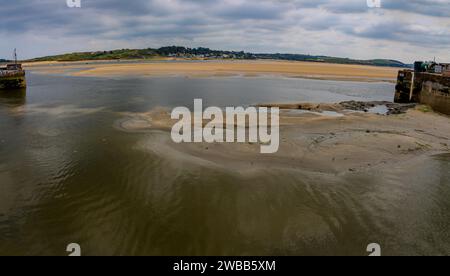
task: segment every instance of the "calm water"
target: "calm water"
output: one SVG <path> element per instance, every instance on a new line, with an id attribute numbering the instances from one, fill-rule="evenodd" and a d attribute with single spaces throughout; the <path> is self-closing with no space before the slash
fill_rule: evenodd
<path id="1" fill-rule="evenodd" d="M 134 134 L 118 131 L 112 125 L 126 112 L 144 112 L 156 107 L 192 106 L 194 98 L 203 98 L 205 105 L 229 106 L 271 102 L 305 101 L 332 102 L 347 100 L 392 100 L 394 84 L 378 83 L 356 83 L 294 79 L 232 78 L 193 79 L 179 78 L 123 79 L 76 78 L 57 76 L 44 76 L 31 74 L 28 78 L 29 87 L 26 93 L 0 93 L 0 255 L 64 255 L 67 244 L 74 242 L 81 244 L 84 255 L 271 255 L 342 254 L 365 255 L 366 244 L 377 242 L 383 245 L 385 254 L 450 254 L 450 157 L 444 155 L 428 160 L 425 164 L 410 164 L 414 173 L 405 176 L 402 170 L 394 167 L 382 175 L 355 175 L 338 178 L 313 178 L 300 172 L 269 171 L 262 176 L 243 177 L 166 160 L 135 147 L 142 139 L 152 139 L 146 134 Z"/>

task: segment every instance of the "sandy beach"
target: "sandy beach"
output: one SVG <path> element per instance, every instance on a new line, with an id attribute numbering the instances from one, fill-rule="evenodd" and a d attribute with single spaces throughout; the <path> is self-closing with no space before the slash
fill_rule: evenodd
<path id="1" fill-rule="evenodd" d="M 170 140 L 170 129 L 174 122 L 170 118 L 169 112 L 159 109 L 139 114 L 125 114 L 124 119 L 116 122 L 116 128 L 125 132 L 147 133 L 158 136 L 158 139 L 152 139 L 152 143 L 145 143 L 141 146 L 152 152 L 173 160 L 183 160 L 188 163 L 243 174 L 260 173 L 268 169 L 301 170 L 305 172 L 335 175 L 363 173 L 369 170 L 383 170 L 395 166 L 403 167 L 406 171 L 410 160 L 419 160 L 435 155 L 449 152 L 450 129 L 449 118 L 435 113 L 425 113 L 422 106 L 411 109 L 400 115 L 386 116 L 356 112 L 345 112 L 338 116 L 329 116 L 317 113 L 299 113 L 294 110 L 282 110 L 280 121 L 280 133 L 281 141 L 279 153 L 271 155 L 260 155 L 260 145 L 251 143 L 216 143 L 212 144 L 204 143 L 176 144 Z"/>
<path id="2" fill-rule="evenodd" d="M 398 68 L 335 64 L 306 62 L 268 61 L 187 61 L 175 60 L 171 61 L 135 62 L 126 61 L 106 62 L 94 62 L 90 61 L 82 62 L 66 62 L 54 63 L 56 62 L 33 63 L 25 64 L 26 69 L 47 74 L 66 74 L 74 76 L 91 76 L 100 77 L 111 76 L 115 77 L 120 76 L 175 76 L 198 77 L 237 76 L 253 77 L 260 76 L 276 76 L 306 78 L 337 80 L 370 81 L 385 81 L 394 82 L 397 76 Z"/>

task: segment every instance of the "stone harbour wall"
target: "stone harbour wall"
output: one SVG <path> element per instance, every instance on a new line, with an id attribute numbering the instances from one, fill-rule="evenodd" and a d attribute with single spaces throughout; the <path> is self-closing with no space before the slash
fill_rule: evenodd
<path id="1" fill-rule="evenodd" d="M 437 74 L 417 72 L 410 70 L 403 70 L 399 72 L 396 88 L 395 102 L 400 103 L 418 103 L 428 105 L 435 111 L 450 115 L 450 77 L 441 74 Z"/>

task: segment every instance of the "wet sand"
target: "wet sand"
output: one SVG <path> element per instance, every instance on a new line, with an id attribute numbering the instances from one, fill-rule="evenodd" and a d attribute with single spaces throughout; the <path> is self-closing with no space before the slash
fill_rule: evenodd
<path id="1" fill-rule="evenodd" d="M 171 141 L 170 130 L 173 123 L 168 112 L 161 109 L 139 114 L 125 114 L 124 118 L 116 123 L 116 128 L 129 132 L 150 133 L 154 136 L 151 142 L 142 142 L 140 147 L 167 159 L 183 160 L 188 163 L 240 174 L 259 174 L 268 169 L 297 170 L 304 172 L 335 175 L 363 173 L 369 170 L 382 170 L 434 155 L 450 152 L 450 122 L 448 117 L 433 113 L 423 113 L 420 106 L 405 113 L 406 114 L 385 116 L 365 113 L 345 112 L 340 116 L 328 116 L 315 113 L 298 113 L 291 110 L 283 110 L 280 119 L 280 151 L 272 155 L 260 155 L 260 145 L 248 143 L 215 143 L 211 144 L 203 143 L 176 144 Z"/>
<path id="2" fill-rule="evenodd" d="M 97 77 L 108 76 L 176 76 L 199 77 L 236 76 L 254 77 L 261 76 L 277 76 L 335 80 L 366 81 L 395 81 L 397 76 L 398 68 L 320 63 L 306 62 L 270 61 L 260 61 L 166 61 L 142 62 L 132 63 L 128 61 L 106 62 L 95 62 L 89 61 L 85 62 L 63 63 L 47 63 L 25 64 L 26 68 L 33 71 L 50 74 L 68 74 L 74 76 L 93 76 Z"/>

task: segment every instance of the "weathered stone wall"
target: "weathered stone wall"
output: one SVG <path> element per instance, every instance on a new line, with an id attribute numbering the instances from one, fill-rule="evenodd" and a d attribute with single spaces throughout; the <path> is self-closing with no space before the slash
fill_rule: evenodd
<path id="1" fill-rule="evenodd" d="M 404 70 L 399 72 L 399 74 L 396 89 L 395 102 L 402 103 L 407 103 L 412 102 L 424 104 L 431 106 L 436 111 L 450 115 L 450 77 L 436 74 L 414 72 L 410 70 Z M 411 88 L 413 76 L 414 76 L 414 85 L 411 92 Z"/>
<path id="2" fill-rule="evenodd" d="M 4 72 L 0 72 L 0 89 L 7 89 L 24 88 L 26 87 L 26 83 L 25 72 L 12 72 L 2 71 Z"/>

